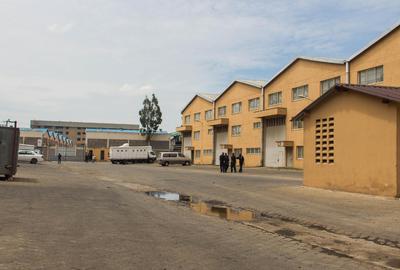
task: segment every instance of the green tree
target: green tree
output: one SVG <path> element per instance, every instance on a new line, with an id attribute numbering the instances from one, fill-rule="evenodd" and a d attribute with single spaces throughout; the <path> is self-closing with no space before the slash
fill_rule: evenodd
<path id="1" fill-rule="evenodd" d="M 151 135 L 157 131 L 159 127 L 162 122 L 162 113 L 157 99 L 153 93 L 152 96 L 151 100 L 146 96 L 143 102 L 143 108 L 139 111 L 140 121 L 142 127 L 141 131 L 146 135 L 146 140 L 148 145 L 150 145 Z"/>

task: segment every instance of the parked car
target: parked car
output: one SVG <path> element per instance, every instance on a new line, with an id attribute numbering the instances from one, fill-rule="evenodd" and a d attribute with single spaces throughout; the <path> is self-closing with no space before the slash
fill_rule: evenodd
<path id="1" fill-rule="evenodd" d="M 159 160 L 159 164 L 163 166 L 168 166 L 171 164 L 180 164 L 184 166 L 187 165 L 191 165 L 191 159 L 185 156 L 184 154 L 176 152 L 161 152 L 160 155 Z"/>
<path id="2" fill-rule="evenodd" d="M 30 150 L 19 150 L 18 153 L 18 161 L 21 162 L 28 162 L 32 164 L 36 164 L 43 161 L 43 155 L 39 154 L 34 151 Z"/>

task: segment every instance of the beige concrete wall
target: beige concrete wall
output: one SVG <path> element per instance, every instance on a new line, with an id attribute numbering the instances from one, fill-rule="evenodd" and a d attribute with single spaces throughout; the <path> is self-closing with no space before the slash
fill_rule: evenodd
<path id="1" fill-rule="evenodd" d="M 205 112 L 208 110 L 213 109 L 213 106 L 211 102 L 207 101 L 197 96 L 185 110 L 182 114 L 182 124 L 185 124 L 184 121 L 186 115 L 190 115 L 190 125 L 192 126 L 192 130 L 191 134 L 192 138 L 192 145 L 195 150 L 201 150 L 200 158 L 194 158 L 194 164 L 212 164 L 213 159 L 213 155 L 204 155 L 202 150 L 209 149 L 213 149 L 213 135 L 208 135 L 208 129 L 212 128 L 207 122 L 205 119 Z M 200 131 L 200 140 L 194 140 L 194 132 Z M 200 121 L 194 121 L 194 113 L 200 113 Z"/>
<path id="2" fill-rule="evenodd" d="M 246 148 L 261 148 L 261 139 L 262 129 L 253 129 L 253 122 L 258 122 L 261 120 L 257 118 L 256 119 L 253 111 L 249 111 L 248 104 L 249 99 L 260 98 L 262 89 L 237 82 L 222 96 L 216 101 L 216 109 L 218 112 L 218 107 L 225 106 L 227 109 L 225 118 L 229 118 L 228 137 L 228 144 L 232 144 L 233 148 L 241 148 L 245 159 L 245 165 L 248 167 L 261 166 L 261 154 L 246 154 Z M 232 112 L 232 104 L 238 102 L 242 102 L 242 109 L 240 113 L 234 114 Z M 232 136 L 232 126 L 236 125 L 241 125 L 241 132 L 240 136 Z"/>
<path id="3" fill-rule="evenodd" d="M 332 97 L 310 112 L 305 119 L 305 135 L 304 184 L 308 186 L 347 191 L 388 196 L 396 196 L 398 192 L 398 172 L 397 165 L 399 156 L 398 147 L 399 136 L 398 131 L 398 105 L 394 103 L 384 104 L 381 99 L 354 92 L 342 92 Z M 334 164 L 319 164 L 315 162 L 315 120 L 326 117 L 334 117 Z"/>
<path id="4" fill-rule="evenodd" d="M 91 139 L 100 139 L 121 140 L 146 140 L 146 136 L 141 134 L 136 133 L 112 132 L 90 132 L 89 130 L 86 134 L 86 140 Z M 158 141 L 162 141 L 169 140 L 170 135 L 168 134 L 154 134 L 151 136 L 151 140 Z"/>
<path id="5" fill-rule="evenodd" d="M 354 84 L 358 84 L 358 73 L 359 71 L 374 67 L 383 65 L 384 73 L 384 78 L 383 82 L 376 83 L 376 85 L 396 86 L 400 86 L 400 28 L 399 28 L 388 35 L 366 51 L 361 54 L 350 62 L 350 82 Z"/>

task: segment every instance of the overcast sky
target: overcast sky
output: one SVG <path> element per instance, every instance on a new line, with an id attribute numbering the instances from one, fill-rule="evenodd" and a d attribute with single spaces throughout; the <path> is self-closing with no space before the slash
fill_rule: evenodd
<path id="1" fill-rule="evenodd" d="M 199 1 L 103 0 L 91 1 L 63 0 L 0 0 L 0 120 L 13 119 L 18 120 L 21 126 L 28 127 L 30 119 L 139 123 L 138 115 L 144 96 L 154 92 L 159 99 L 163 115 L 162 128 L 172 132 L 180 122 L 180 111 L 196 92 L 219 93 L 235 79 L 254 79 L 267 80 L 296 56 L 347 58 L 400 20 L 400 0 L 308 1 L 281 0 L 277 1 Z"/>

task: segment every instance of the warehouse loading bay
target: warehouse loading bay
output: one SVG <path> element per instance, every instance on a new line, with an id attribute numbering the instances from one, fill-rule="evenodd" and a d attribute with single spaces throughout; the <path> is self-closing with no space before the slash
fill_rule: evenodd
<path id="1" fill-rule="evenodd" d="M 67 162 L 45 162 L 36 165 L 21 164 L 13 181 L 0 181 L 0 238 L 1 244 L 0 269 L 398 269 L 400 265 L 400 205 L 397 199 L 311 188 L 302 186 L 302 172 L 295 170 L 282 170 L 263 168 L 247 168 L 243 174 L 220 174 L 216 166 L 177 166 L 163 167 L 157 164 L 114 165 L 109 162 L 97 163 Z"/>

